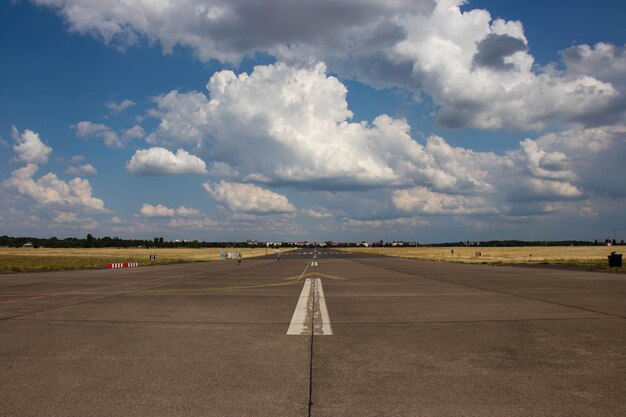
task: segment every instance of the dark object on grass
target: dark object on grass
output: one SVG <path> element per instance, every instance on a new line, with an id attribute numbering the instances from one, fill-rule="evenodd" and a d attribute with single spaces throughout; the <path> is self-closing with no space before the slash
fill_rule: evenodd
<path id="1" fill-rule="evenodd" d="M 616 252 L 612 252 L 608 257 L 609 265 L 610 268 L 618 267 L 622 267 L 622 254 L 617 254 Z"/>

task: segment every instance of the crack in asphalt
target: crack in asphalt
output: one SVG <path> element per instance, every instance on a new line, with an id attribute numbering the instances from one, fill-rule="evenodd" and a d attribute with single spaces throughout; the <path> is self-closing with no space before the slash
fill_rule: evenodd
<path id="1" fill-rule="evenodd" d="M 312 407 L 313 403 L 312 399 L 313 385 L 313 368 L 314 346 L 315 320 L 315 313 L 313 308 L 315 308 L 316 294 L 316 280 L 314 277 L 311 281 L 311 285 L 313 286 L 312 295 L 310 300 L 311 304 L 309 310 L 311 318 L 310 319 L 310 325 L 311 329 L 310 334 L 310 347 L 309 370 L 309 381 L 308 404 L 308 412 L 307 416 L 311 417 Z"/>
<path id="2" fill-rule="evenodd" d="M 208 279 L 213 277 L 217 273 L 227 275 L 229 275 L 239 270 L 239 267 L 229 271 L 217 271 L 207 276 L 199 278 L 197 275 L 202 275 L 207 273 L 207 271 L 196 272 L 184 275 L 192 278 L 187 279 L 154 287 L 138 289 L 139 290 L 112 294 L 112 295 L 76 302 L 77 303 L 66 304 L 59 306 L 58 305 L 51 308 L 4 317 L 0 317 L 0 322 L 13 319 L 17 319 L 31 315 L 53 311 L 84 304 L 111 299 L 112 298 L 131 295 L 148 290 L 153 290 L 181 284 L 188 282 Z M 246 268 L 247 269 L 252 269 L 266 266 L 266 264 L 262 264 Z M 91 294 L 87 292 L 79 295 L 89 296 Z"/>
<path id="3" fill-rule="evenodd" d="M 379 266 L 374 266 L 377 268 L 404 274 L 428 280 L 450 284 L 468 288 L 476 289 L 487 292 L 529 300 L 542 302 L 548 304 L 560 306 L 607 316 L 613 318 L 626 319 L 626 317 L 601 311 L 577 306 L 558 302 L 550 301 L 544 299 L 527 296 L 501 291 L 495 290 L 474 285 L 466 284 L 448 280 L 435 278 L 387 267 L 383 268 Z M 366 263 L 353 260 L 351 261 L 366 266 L 371 267 L 373 266 Z"/>

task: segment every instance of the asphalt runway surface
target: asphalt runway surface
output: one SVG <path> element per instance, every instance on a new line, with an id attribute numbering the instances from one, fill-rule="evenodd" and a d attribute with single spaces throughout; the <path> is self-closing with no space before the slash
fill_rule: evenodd
<path id="1" fill-rule="evenodd" d="M 414 416 L 626 416 L 626 277 L 620 274 L 424 262 L 405 259 L 339 254 L 332 250 L 305 250 L 294 253 L 237 261 L 227 261 L 125 269 L 0 275 L 0 416 Z"/>

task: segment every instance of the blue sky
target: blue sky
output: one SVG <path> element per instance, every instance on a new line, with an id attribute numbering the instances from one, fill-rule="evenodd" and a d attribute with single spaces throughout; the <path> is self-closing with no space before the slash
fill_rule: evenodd
<path id="1" fill-rule="evenodd" d="M 127 3 L 120 1 L 26 0 L 0 3 L 0 188 L 0 234 L 62 237 L 83 235 L 208 240 L 256 239 L 313 240 L 417 240 L 423 242 L 500 239 L 601 239 L 625 232 L 626 185 L 621 174 L 626 148 L 626 5 L 613 1 L 569 2 L 567 8 L 555 1 L 355 1 L 164 1 Z"/>

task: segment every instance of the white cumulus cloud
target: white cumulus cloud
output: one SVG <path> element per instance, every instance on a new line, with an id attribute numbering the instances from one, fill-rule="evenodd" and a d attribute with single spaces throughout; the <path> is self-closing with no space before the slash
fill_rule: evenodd
<path id="1" fill-rule="evenodd" d="M 70 175 L 78 176 L 83 175 L 94 175 L 98 174 L 96 169 L 93 165 L 89 164 L 83 164 L 85 165 L 77 166 L 73 166 L 68 168 L 65 172 Z"/>
<path id="2" fill-rule="evenodd" d="M 156 205 L 156 206 L 148 204 L 144 204 L 140 210 L 140 214 L 145 217 L 173 217 L 175 214 L 175 210 L 164 206 L 160 204 Z"/>
<path id="3" fill-rule="evenodd" d="M 561 51 L 561 55 L 566 66 L 570 74 L 581 75 L 592 74 L 599 79 L 622 87 L 626 86 L 626 43 L 623 47 L 603 42 L 599 42 L 594 46 L 584 45 L 576 45 Z"/>
<path id="4" fill-rule="evenodd" d="M 125 99 L 120 102 L 109 101 L 105 104 L 108 109 L 115 113 L 119 113 L 123 112 L 129 108 L 136 105 L 137 104 L 133 101 L 128 99 Z"/>
<path id="5" fill-rule="evenodd" d="M 221 181 L 215 184 L 204 183 L 203 187 L 211 197 L 231 211 L 236 212 L 259 213 L 277 213 L 294 212 L 296 209 L 288 200 L 286 196 L 274 192 L 270 190 L 259 187 L 253 184 L 249 184 Z"/>
<path id="6" fill-rule="evenodd" d="M 306 216 L 310 216 L 310 217 L 319 219 L 326 218 L 332 218 L 333 216 L 332 212 L 326 209 L 321 208 L 323 209 L 307 209 L 303 210 L 303 212 Z"/>
<path id="7" fill-rule="evenodd" d="M 52 148 L 44 144 L 37 133 L 27 129 L 20 134 L 16 127 L 12 126 L 12 135 L 14 143 L 13 150 L 15 151 L 17 159 L 24 162 L 41 164 L 47 162 L 49 156 L 52 152 Z"/>
<path id="8" fill-rule="evenodd" d="M 555 153 L 562 156 L 556 165 L 548 165 L 544 168 L 555 169 L 558 175 L 540 177 L 547 179 L 551 178 L 565 180 L 573 184 L 578 189 L 593 195 L 596 200 L 600 197 L 622 198 L 626 197 L 626 183 L 622 180 L 621 167 L 626 157 L 626 126 L 622 125 L 593 128 L 579 128 L 543 135 L 536 140 L 537 147 L 547 153 Z M 570 172 L 568 177 L 562 174 Z"/>
<path id="9" fill-rule="evenodd" d="M 181 206 L 176 209 L 169 208 L 165 206 L 160 204 L 154 205 L 144 203 L 140 210 L 140 214 L 145 217 L 189 217 L 194 217 L 200 214 L 199 210 L 185 207 L 186 206 Z"/>
<path id="10" fill-rule="evenodd" d="M 58 212 L 54 218 L 53 222 L 64 226 L 64 228 L 68 228 L 74 229 L 79 226 L 83 230 L 90 230 L 92 231 L 98 229 L 100 225 L 97 221 L 92 218 L 88 217 L 84 218 L 79 217 L 76 213 L 70 212 Z"/>
<path id="11" fill-rule="evenodd" d="M 72 212 L 58 212 L 54 218 L 54 222 L 59 223 L 65 223 L 70 224 L 78 222 L 79 220 L 76 214 Z"/>
<path id="12" fill-rule="evenodd" d="M 136 151 L 127 164 L 127 168 L 130 173 L 138 175 L 156 176 L 163 175 L 198 174 L 203 174 L 207 173 L 206 165 L 204 161 L 182 149 L 179 149 L 174 153 L 164 148 L 158 147 L 152 147 L 152 148 Z"/>
<path id="13" fill-rule="evenodd" d="M 94 136 L 103 140 L 106 146 L 113 148 L 122 148 L 123 146 L 118 134 L 109 127 L 103 124 L 97 123 L 93 123 L 89 121 L 82 121 L 72 126 L 75 130 L 78 137 L 85 138 Z"/>
<path id="14" fill-rule="evenodd" d="M 167 222 L 167 226 L 173 229 L 187 229 L 194 230 L 212 228 L 220 225 L 220 222 L 214 220 L 210 218 L 205 216 L 200 218 L 176 218 L 172 219 Z"/>
<path id="15" fill-rule="evenodd" d="M 434 192 L 425 187 L 417 187 L 410 189 L 405 189 L 394 191 L 393 196 L 393 202 L 396 207 L 402 211 L 411 212 L 422 214 L 465 214 L 488 213 L 496 213 L 499 211 L 496 207 L 492 207 L 487 199 L 483 197 L 473 196 L 452 195 Z"/>
<path id="16" fill-rule="evenodd" d="M 125 140 L 129 140 L 141 138 L 145 135 L 144 129 L 139 125 L 136 125 L 131 128 L 124 130 L 122 136 Z"/>
<path id="17" fill-rule="evenodd" d="M 5 185 L 14 188 L 20 194 L 30 197 L 38 203 L 44 205 L 50 205 L 69 206 L 97 211 L 106 211 L 103 200 L 97 198 L 92 195 L 93 191 L 91 185 L 87 179 L 75 178 L 68 182 L 61 180 L 54 173 L 49 173 L 36 180 L 32 179 L 38 170 L 37 164 L 27 164 L 27 165 L 12 172 L 10 179 L 5 181 Z"/>
<path id="18" fill-rule="evenodd" d="M 560 201 L 565 200 L 578 199 L 583 196 L 583 192 L 577 187 L 569 182 L 543 179 L 537 178 L 531 178 L 521 182 L 509 195 L 509 201 L 515 202 L 534 201 L 538 200 L 549 201 Z"/>
<path id="19" fill-rule="evenodd" d="M 200 215 L 200 211 L 198 209 L 190 208 L 183 206 L 181 206 L 176 209 L 176 215 L 180 217 L 195 217 Z"/>

